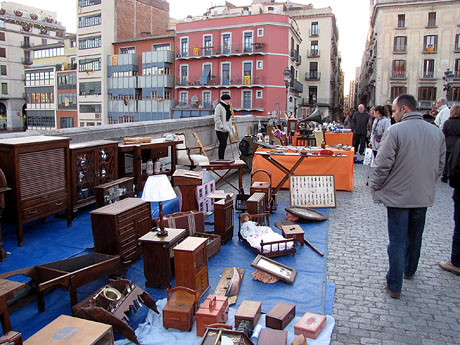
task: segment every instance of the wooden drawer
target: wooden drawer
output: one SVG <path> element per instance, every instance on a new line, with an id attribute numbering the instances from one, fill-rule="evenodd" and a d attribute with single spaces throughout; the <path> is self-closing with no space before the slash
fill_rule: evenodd
<path id="1" fill-rule="evenodd" d="M 164 157 L 168 157 L 168 147 L 163 147 L 165 148 L 160 148 L 153 150 L 152 151 L 152 159 L 157 158 Z"/>
<path id="2" fill-rule="evenodd" d="M 66 209 L 66 198 L 59 199 L 53 200 L 52 201 L 31 207 L 25 208 L 23 210 L 23 218 L 24 220 L 33 218 L 38 217 L 42 215 L 45 216 L 49 214 L 53 214 Z"/>
<path id="3" fill-rule="evenodd" d="M 150 204 L 146 203 L 141 205 L 133 210 L 130 210 L 122 213 L 116 216 L 117 223 L 121 223 L 130 221 L 139 217 L 141 214 L 145 213 L 149 214 L 150 210 L 149 209 L 149 205 Z"/>
<path id="4" fill-rule="evenodd" d="M 36 197 L 23 200 L 22 201 L 23 208 L 26 208 L 35 207 L 42 204 L 51 202 L 55 200 L 59 200 L 66 199 L 67 195 L 64 189 L 60 192 L 56 192 L 44 194 Z"/>

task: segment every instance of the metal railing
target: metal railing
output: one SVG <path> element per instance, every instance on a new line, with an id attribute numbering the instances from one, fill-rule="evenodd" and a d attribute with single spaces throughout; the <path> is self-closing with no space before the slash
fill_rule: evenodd
<path id="1" fill-rule="evenodd" d="M 310 71 L 305 73 L 305 79 L 306 81 L 315 80 L 320 80 L 321 76 L 321 72 L 315 71 Z"/>
<path id="2" fill-rule="evenodd" d="M 406 72 L 394 72 L 393 70 L 391 77 L 391 79 L 407 79 Z"/>
<path id="3" fill-rule="evenodd" d="M 232 86 L 243 86 L 262 85 L 265 83 L 264 76 L 251 76 L 233 75 L 229 78 L 221 77 L 221 75 L 211 75 L 206 82 L 202 84 L 200 76 L 194 76 L 183 78 L 177 77 L 175 85 L 178 87 L 194 87 L 209 86 L 213 87 Z"/>
<path id="4" fill-rule="evenodd" d="M 316 49 L 312 50 L 308 50 L 307 56 L 310 57 L 319 57 L 320 55 L 320 51 L 319 49 Z"/>
<path id="5" fill-rule="evenodd" d="M 209 47 L 191 47 L 188 51 L 176 50 L 176 58 L 181 59 L 188 59 L 193 58 L 208 57 L 218 55 L 243 54 L 264 53 L 266 49 L 264 42 L 256 42 L 249 45 L 237 44 L 233 44 L 229 46 Z"/>

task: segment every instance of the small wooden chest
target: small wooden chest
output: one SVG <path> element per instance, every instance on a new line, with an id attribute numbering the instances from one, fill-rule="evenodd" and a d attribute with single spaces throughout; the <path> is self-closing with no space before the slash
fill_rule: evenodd
<path id="1" fill-rule="evenodd" d="M 308 312 L 303 315 L 303 316 L 297 323 L 294 327 L 294 332 L 297 336 L 297 334 L 303 334 L 306 338 L 316 339 L 318 335 L 319 335 L 326 325 L 326 316 L 322 315 L 315 314 Z"/>
<path id="2" fill-rule="evenodd" d="M 207 250 L 207 254 L 208 260 L 219 252 L 220 252 L 221 246 L 221 237 L 220 235 L 207 233 L 196 232 L 191 236 L 196 237 L 208 238 L 207 239 L 206 246 Z"/>
<path id="3" fill-rule="evenodd" d="M 261 315 L 261 302 L 255 301 L 244 300 L 238 309 L 235 314 L 235 328 L 237 328 L 240 322 L 244 320 L 250 321 L 252 323 L 253 329 L 256 325 Z"/>
<path id="4" fill-rule="evenodd" d="M 183 289 L 185 288 L 180 286 L 167 291 L 169 297 L 170 292 L 174 291 L 162 311 L 163 317 L 163 325 L 165 329 L 172 328 L 183 330 L 191 331 L 194 322 L 195 300 L 194 292 L 193 294 L 188 291 L 194 291 L 189 289 Z"/>
<path id="5" fill-rule="evenodd" d="M 264 193 L 256 192 L 257 193 L 253 193 L 247 201 L 247 212 L 250 214 L 260 214 L 265 212 L 265 195 Z"/>
<path id="6" fill-rule="evenodd" d="M 271 193 L 271 186 L 270 182 L 254 182 L 250 188 L 250 192 L 251 196 L 252 194 L 257 192 L 261 192 L 265 194 L 265 206 L 268 211 L 270 207 Z"/>
<path id="7" fill-rule="evenodd" d="M 263 328 L 260 333 L 258 340 L 258 345 L 286 345 L 287 343 L 287 338 L 288 332 L 286 331 L 280 330 L 276 330 L 265 328 Z"/>
<path id="8" fill-rule="evenodd" d="M 276 306 L 272 308 L 266 316 L 266 326 L 271 328 L 280 330 L 284 329 L 295 316 L 295 305 L 283 302 L 279 302 Z"/>
<path id="9" fill-rule="evenodd" d="M 212 295 L 208 295 L 206 299 L 202 304 L 199 309 L 196 313 L 197 335 L 201 337 L 204 335 L 207 325 L 217 323 L 225 323 L 228 318 L 228 309 L 229 311 L 228 297 Z"/>

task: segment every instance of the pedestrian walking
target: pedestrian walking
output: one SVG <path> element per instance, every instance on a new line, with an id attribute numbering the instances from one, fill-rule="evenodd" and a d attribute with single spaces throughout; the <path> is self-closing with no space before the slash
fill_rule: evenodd
<path id="1" fill-rule="evenodd" d="M 389 241 L 387 249 L 389 263 L 385 287 L 392 298 L 400 298 L 402 289 L 403 279 L 412 279 L 416 272 L 419 261 L 426 215 L 427 207 L 432 206 L 434 202 L 436 178 L 442 173 L 445 156 L 445 143 L 444 136 L 439 129 L 423 120 L 422 114 L 416 111 L 416 100 L 412 95 L 404 94 L 395 99 L 392 106 L 393 116 L 397 123 L 391 126 L 385 131 L 381 140 L 375 161 L 376 165 L 371 183 L 374 201 L 378 203 L 383 203 L 387 208 L 387 222 Z"/>
<path id="2" fill-rule="evenodd" d="M 360 155 L 363 155 L 366 146 L 367 126 L 370 118 L 370 114 L 366 110 L 363 104 L 358 105 L 358 111 L 354 113 L 351 122 L 351 127 L 353 131 L 353 145 L 355 150 L 355 154 L 359 152 Z"/>

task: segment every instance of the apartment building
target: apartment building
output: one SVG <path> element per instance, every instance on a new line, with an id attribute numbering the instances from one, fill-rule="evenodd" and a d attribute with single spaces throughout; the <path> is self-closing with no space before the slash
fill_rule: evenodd
<path id="1" fill-rule="evenodd" d="M 299 33 L 293 20 L 285 15 L 271 13 L 252 15 L 225 15 L 183 22 L 176 24 L 176 96 L 179 108 L 204 109 L 204 115 L 212 110 L 223 94 L 230 94 L 234 111 L 240 115 L 249 114 L 258 115 L 279 114 L 287 108 L 289 112 L 294 112 L 304 85 L 297 80 L 299 76 L 298 67 L 300 63 L 299 47 L 301 41 Z M 287 67 L 290 81 L 287 87 L 282 75 Z"/>
<path id="2" fill-rule="evenodd" d="M 108 91 L 106 77 L 109 66 L 107 56 L 113 56 L 113 42 L 138 38 L 146 34 L 151 35 L 163 34 L 167 31 L 169 16 L 169 3 L 161 0 L 110 0 L 106 1 L 98 0 L 77 0 L 78 24 L 77 33 L 78 49 L 77 56 L 78 70 L 77 74 L 78 88 L 78 98 L 77 105 L 79 126 L 89 126 L 100 125 L 109 123 L 108 112 Z M 127 54 L 133 51 L 129 47 L 120 53 Z"/>
<path id="3" fill-rule="evenodd" d="M 108 123 L 118 123 L 170 119 L 171 111 L 175 104 L 174 95 L 174 34 L 156 36 L 148 36 L 130 40 L 123 40 L 114 43 L 114 50 L 116 54 L 108 57 L 107 79 L 108 83 Z M 122 54 L 127 50 L 130 54 Z"/>
<path id="4" fill-rule="evenodd" d="M 12 2 L 2 2 L 0 6 L 0 81 L 1 85 L 0 102 L 0 117 L 4 118 L 7 131 L 18 131 L 24 128 L 24 116 L 26 112 L 26 104 L 24 88 L 25 77 L 24 68 L 32 64 L 33 59 L 32 50 L 35 46 L 63 43 L 65 34 L 65 27 L 57 19 L 56 13 Z M 46 117 L 42 119 L 44 123 L 50 123 L 50 118 Z"/>
<path id="5" fill-rule="evenodd" d="M 451 104 L 460 102 L 460 0 L 446 0 L 442 1 L 428 0 L 419 1 L 373 0 L 372 5 L 372 11 L 370 23 L 369 37 L 363 58 L 357 87 L 358 91 L 358 102 L 370 106 L 377 104 L 390 104 L 394 98 L 403 93 L 413 94 L 418 99 L 418 105 L 421 110 L 429 110 L 434 106 L 437 98 L 446 96 L 443 77 L 448 69 L 454 73 L 454 77 L 448 99 Z"/>

